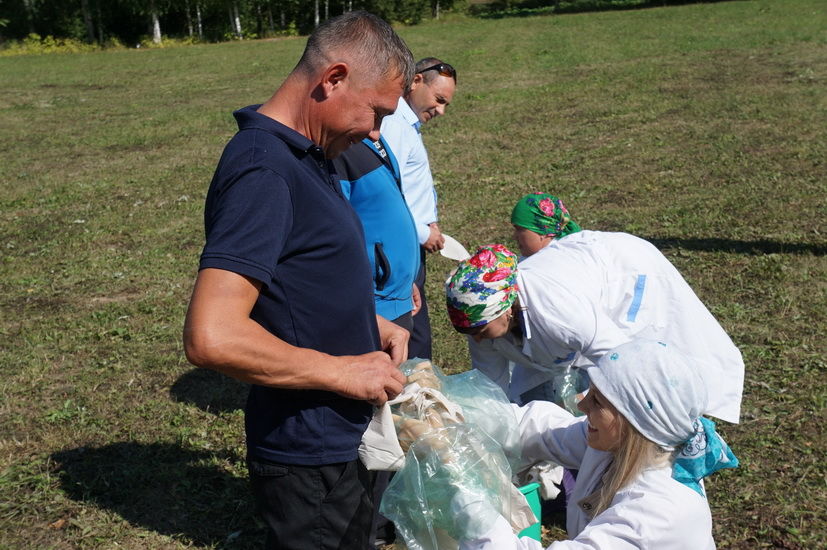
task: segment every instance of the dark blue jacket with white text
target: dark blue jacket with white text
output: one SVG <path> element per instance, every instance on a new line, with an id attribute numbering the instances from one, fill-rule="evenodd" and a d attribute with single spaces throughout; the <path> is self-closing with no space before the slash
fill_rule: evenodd
<path id="1" fill-rule="evenodd" d="M 420 265 L 420 255 L 415 223 L 402 194 L 399 183 L 399 170 L 396 159 L 387 144 L 380 137 L 381 149 L 368 139 L 355 144 L 334 160 L 335 169 L 339 176 L 342 190 L 357 213 L 363 225 L 367 250 L 374 276 L 375 301 L 377 314 L 392 320 L 412 310 L 412 286 Z"/>

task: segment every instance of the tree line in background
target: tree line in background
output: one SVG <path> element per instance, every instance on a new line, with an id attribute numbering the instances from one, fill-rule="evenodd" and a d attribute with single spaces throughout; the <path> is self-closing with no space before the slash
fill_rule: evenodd
<path id="1" fill-rule="evenodd" d="M 135 46 L 160 44 L 171 39 L 195 42 L 209 42 L 301 34 L 307 34 L 323 20 L 354 9 L 365 9 L 390 21 L 415 24 L 429 17 L 438 18 L 442 10 L 467 9 L 472 15 L 497 17 L 508 14 L 553 13 L 643 7 L 697 2 L 702 0 L 0 0 L 0 52 L 5 46 L 24 44 L 21 53 L 31 52 L 60 51 L 68 43 L 84 47 Z"/>
<path id="2" fill-rule="evenodd" d="M 307 33 L 325 19 L 355 9 L 365 9 L 391 21 L 417 23 L 425 17 L 439 17 L 440 10 L 452 8 L 455 0 L 0 0 L 0 41 L 21 40 L 33 34 L 71 39 L 97 45 L 118 44 L 133 46 L 147 40 L 158 44 L 166 36 L 197 41 L 216 41 Z"/>

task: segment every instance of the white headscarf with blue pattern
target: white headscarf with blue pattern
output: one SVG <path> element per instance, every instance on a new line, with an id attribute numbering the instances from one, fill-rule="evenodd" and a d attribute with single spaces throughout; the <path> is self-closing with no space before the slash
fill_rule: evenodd
<path id="1" fill-rule="evenodd" d="M 699 480 L 719 469 L 738 467 L 738 460 L 717 433 L 713 422 L 701 416 L 707 407 L 707 391 L 705 383 L 696 370 L 675 350 L 663 343 L 650 340 L 636 340 L 615 348 L 600 359 L 597 365 L 586 367 L 591 382 L 642 435 L 668 451 L 679 450 L 673 470 L 673 478 L 703 494 Z"/>

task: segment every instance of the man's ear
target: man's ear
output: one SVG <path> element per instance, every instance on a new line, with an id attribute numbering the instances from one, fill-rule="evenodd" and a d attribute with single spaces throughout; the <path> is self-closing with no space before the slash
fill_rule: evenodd
<path id="1" fill-rule="evenodd" d="M 328 66 L 322 74 L 321 88 L 324 94 L 324 98 L 328 98 L 336 90 L 340 89 L 345 82 L 351 77 L 349 66 L 343 62 L 339 62 Z"/>
<path id="2" fill-rule="evenodd" d="M 409 88 L 409 91 L 412 91 L 424 84 L 424 79 L 422 74 L 421 73 L 417 73 L 414 77 Z"/>

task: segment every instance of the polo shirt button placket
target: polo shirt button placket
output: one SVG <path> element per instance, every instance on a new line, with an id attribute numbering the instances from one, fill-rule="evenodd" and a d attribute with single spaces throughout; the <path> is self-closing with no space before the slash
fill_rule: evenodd
<path id="1" fill-rule="evenodd" d="M 338 183 L 329 171 L 327 162 L 324 156 L 323 150 L 319 146 L 314 146 L 309 149 L 309 152 L 316 162 L 323 176 L 327 181 L 329 186 L 334 190 L 341 199 L 346 200 L 337 184 Z"/>
<path id="2" fill-rule="evenodd" d="M 325 162 L 323 157 L 323 153 L 322 149 L 318 146 L 315 145 L 310 147 L 308 151 L 312 157 L 313 157 L 317 164 L 321 168 L 325 168 Z"/>
<path id="3" fill-rule="evenodd" d="M 327 168 L 326 162 L 324 158 L 324 154 L 321 148 L 317 146 L 312 146 L 309 150 L 310 155 L 312 156 L 322 173 L 327 179 L 331 179 L 329 174 Z"/>

